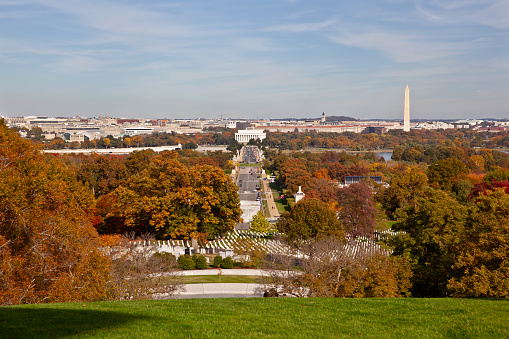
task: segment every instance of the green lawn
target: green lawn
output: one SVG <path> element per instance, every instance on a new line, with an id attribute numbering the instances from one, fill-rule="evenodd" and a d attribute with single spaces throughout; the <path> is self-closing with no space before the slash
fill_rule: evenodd
<path id="1" fill-rule="evenodd" d="M 283 199 L 274 199 L 274 201 L 278 210 L 281 216 L 285 211 L 289 211 L 290 209 L 288 205 L 283 203 L 286 201 Z"/>
<path id="2" fill-rule="evenodd" d="M 392 227 L 396 222 L 397 221 L 387 220 L 382 220 L 380 221 L 379 221 L 377 226 L 376 229 L 377 230 L 379 231 L 390 230 Z"/>
<path id="3" fill-rule="evenodd" d="M 423 299 L 341 299 L 247 298 L 243 299 L 201 299 L 53 304 L 0 307 L 0 337 L 7 338 L 225 338 L 503 338 L 509 335 L 509 300 Z"/>
<path id="4" fill-rule="evenodd" d="M 224 275 L 220 276 L 216 275 L 202 275 L 198 276 L 181 276 L 182 281 L 186 284 L 190 284 L 213 283 L 257 283 L 256 279 L 260 278 L 256 276 L 246 276 Z"/>

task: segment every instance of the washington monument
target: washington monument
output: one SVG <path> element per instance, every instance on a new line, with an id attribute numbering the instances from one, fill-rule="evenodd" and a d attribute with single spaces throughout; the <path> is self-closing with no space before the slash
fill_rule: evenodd
<path id="1" fill-rule="evenodd" d="M 408 84 L 405 89 L 404 111 L 404 124 L 403 128 L 405 132 L 409 132 L 410 130 L 410 117 L 409 98 L 409 89 Z"/>

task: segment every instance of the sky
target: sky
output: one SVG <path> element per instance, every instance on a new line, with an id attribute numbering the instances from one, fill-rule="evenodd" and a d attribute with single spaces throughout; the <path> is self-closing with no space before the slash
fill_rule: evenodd
<path id="1" fill-rule="evenodd" d="M 187 118 L 295 118 L 343 115 L 361 119 L 402 119 L 405 85 L 410 87 L 410 115 L 416 119 L 509 118 L 509 0 L 364 0 L 360 1 L 320 0 L 142 0 L 0 0 L 0 115 L 13 117 L 31 115 L 92 117 L 96 116 L 182 119 Z"/>

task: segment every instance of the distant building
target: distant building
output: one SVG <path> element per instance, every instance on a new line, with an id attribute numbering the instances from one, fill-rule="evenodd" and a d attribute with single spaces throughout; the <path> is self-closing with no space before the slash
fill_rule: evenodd
<path id="1" fill-rule="evenodd" d="M 383 134 L 387 132 L 387 128 L 380 126 L 367 126 L 362 133 L 363 134 Z"/>
<path id="2" fill-rule="evenodd" d="M 266 134 L 262 131 L 258 130 L 239 130 L 235 135 L 235 140 L 240 143 L 248 143 L 251 139 L 255 140 L 260 139 L 258 140 L 262 141 L 266 138 Z"/>
<path id="3" fill-rule="evenodd" d="M 376 183 L 379 184 L 383 184 L 382 177 L 380 176 L 345 176 L 345 182 L 344 186 L 349 186 L 347 185 L 358 183 L 362 180 L 372 180 Z"/>
<path id="4" fill-rule="evenodd" d="M 253 125 L 251 123 L 247 122 L 243 121 L 245 122 L 236 122 L 236 128 L 240 130 L 245 130 L 251 127 L 253 127 Z"/>
<path id="5" fill-rule="evenodd" d="M 145 127 L 140 127 L 132 127 L 124 128 L 124 132 L 129 135 L 132 136 L 145 134 L 149 134 L 153 133 L 153 128 Z"/>

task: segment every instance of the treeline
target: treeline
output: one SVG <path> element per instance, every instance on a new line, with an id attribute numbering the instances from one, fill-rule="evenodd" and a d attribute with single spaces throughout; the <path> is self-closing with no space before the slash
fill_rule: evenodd
<path id="1" fill-rule="evenodd" d="M 477 132 L 473 130 L 465 129 L 447 129 L 445 130 L 412 130 L 408 133 L 401 130 L 391 130 L 384 134 L 365 134 L 349 132 L 339 133 L 327 132 L 314 132 L 316 131 L 287 133 L 279 132 L 267 132 L 267 138 L 262 141 L 261 145 L 270 148 L 278 148 L 284 150 L 302 150 L 308 147 L 319 148 L 335 148 L 353 151 L 369 151 L 383 149 L 393 149 L 397 147 L 414 147 L 433 148 L 443 144 L 449 147 L 456 147 L 505 148 L 509 147 L 509 132 L 492 133 L 486 132 Z"/>
<path id="2" fill-rule="evenodd" d="M 309 153 L 305 152 L 286 154 L 274 151 L 266 151 L 266 170 L 276 172 L 284 193 L 291 194 L 301 185 L 307 197 L 282 216 L 278 226 L 293 241 L 300 238 L 300 243 L 309 246 L 309 238 L 317 240 L 321 237 L 345 233 L 348 239 L 359 237 L 373 238 L 375 230 L 390 221 L 394 235 L 386 243 L 396 261 L 391 264 L 393 288 L 389 294 L 404 295 L 406 289 L 414 296 L 509 297 L 509 291 L 509 189 L 509 155 L 493 150 L 452 146 L 446 141 L 435 147 L 427 146 L 426 158 L 422 162 L 398 161 L 385 162 L 372 153 L 357 156 L 342 152 Z M 367 274 L 366 279 L 379 279 L 381 273 L 367 271 L 371 262 L 368 255 L 363 263 L 342 263 L 339 258 L 327 260 L 336 264 L 329 281 L 312 280 L 313 284 L 338 287 L 341 275 L 347 274 L 349 267 L 359 274 Z M 381 176 L 388 185 L 379 185 L 369 180 L 346 187 L 338 185 L 346 175 Z M 365 281 L 356 288 L 390 288 L 380 279 L 380 285 L 373 285 L 373 280 Z M 316 248 L 330 247 L 341 253 L 343 247 L 317 243 Z M 396 278 L 405 276 L 411 285 Z M 349 296 L 341 292 L 328 292 L 339 296 Z M 311 264 L 320 267 L 320 260 Z M 405 271 L 408 264 L 411 269 L 410 273 Z M 404 148 L 402 153 L 415 147 Z M 334 273 L 338 277 L 334 285 Z"/>

